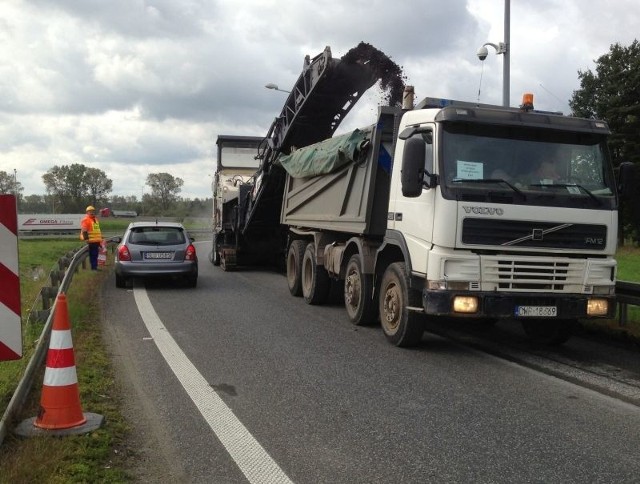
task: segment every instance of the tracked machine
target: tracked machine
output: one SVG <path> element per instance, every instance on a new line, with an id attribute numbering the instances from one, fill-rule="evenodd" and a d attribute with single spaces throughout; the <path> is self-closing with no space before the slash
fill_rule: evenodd
<path id="1" fill-rule="evenodd" d="M 286 172 L 275 162 L 281 154 L 289 154 L 292 149 L 306 146 L 332 136 L 344 118 L 366 90 L 378 80 L 376 72 L 368 65 L 369 59 L 352 54 L 345 60 L 334 58 L 329 47 L 315 58 L 305 57 L 302 72 L 292 89 L 279 115 L 275 118 L 265 138 L 221 135 L 217 139 L 218 152 L 217 167 L 214 183 L 214 233 L 211 261 L 228 271 L 237 266 L 268 263 L 280 266 L 284 263 L 287 230 L 279 223 Z"/>

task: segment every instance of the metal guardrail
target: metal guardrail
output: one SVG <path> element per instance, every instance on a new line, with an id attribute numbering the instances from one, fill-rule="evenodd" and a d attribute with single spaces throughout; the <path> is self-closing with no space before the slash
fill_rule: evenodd
<path id="1" fill-rule="evenodd" d="M 46 321 L 31 358 L 19 383 L 0 421 L 0 446 L 8 431 L 8 427 L 25 401 L 32 386 L 36 371 L 42 364 L 49 348 L 49 338 L 52 328 L 56 301 L 59 294 L 66 293 L 71 283 L 73 276 L 79 267 L 84 264 L 88 253 L 88 249 L 86 245 L 75 252 L 72 258 L 68 255 L 60 258 L 58 263 L 60 271 L 64 271 L 64 275 L 61 279 L 56 292 L 55 288 L 43 288 L 42 294 L 44 307 L 48 306 L 48 299 L 52 300 L 51 307 L 40 313 L 46 312 Z M 106 239 L 108 243 L 114 243 L 115 239 Z M 54 278 L 52 274 L 52 281 L 55 286 Z M 55 278 L 60 277 L 58 273 Z"/>
<path id="2" fill-rule="evenodd" d="M 616 301 L 618 305 L 618 322 L 620 326 L 624 326 L 627 322 L 628 312 L 628 305 L 640 306 L 640 283 L 636 283 L 625 281 L 618 281 L 616 284 Z"/>

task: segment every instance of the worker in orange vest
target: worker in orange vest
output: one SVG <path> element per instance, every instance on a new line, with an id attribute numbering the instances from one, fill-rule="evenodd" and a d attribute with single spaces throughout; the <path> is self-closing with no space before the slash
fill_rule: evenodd
<path id="1" fill-rule="evenodd" d="M 98 220 L 95 214 L 95 208 L 90 205 L 86 209 L 86 216 L 81 222 L 81 229 L 80 238 L 87 242 L 89 250 L 89 258 L 92 271 L 98 269 L 98 257 L 102 236 Z"/>

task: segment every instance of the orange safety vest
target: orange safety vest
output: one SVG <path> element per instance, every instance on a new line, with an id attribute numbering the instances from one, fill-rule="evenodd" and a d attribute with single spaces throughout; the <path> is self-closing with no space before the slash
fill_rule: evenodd
<path id="1" fill-rule="evenodd" d="M 84 241 L 83 232 L 87 232 L 89 237 L 87 241 L 89 243 L 98 243 L 102 241 L 102 237 L 100 228 L 99 223 L 97 219 L 87 215 L 81 222 L 81 226 L 80 239 Z"/>

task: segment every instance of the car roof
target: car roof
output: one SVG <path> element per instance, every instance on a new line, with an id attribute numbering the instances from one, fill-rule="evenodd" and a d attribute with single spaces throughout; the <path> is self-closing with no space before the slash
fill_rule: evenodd
<path id="1" fill-rule="evenodd" d="M 129 230 L 134 228 L 155 227 L 162 227 L 179 228 L 184 229 L 184 227 L 181 223 L 175 222 L 151 221 L 143 221 L 139 222 L 131 222 L 127 228 Z"/>

